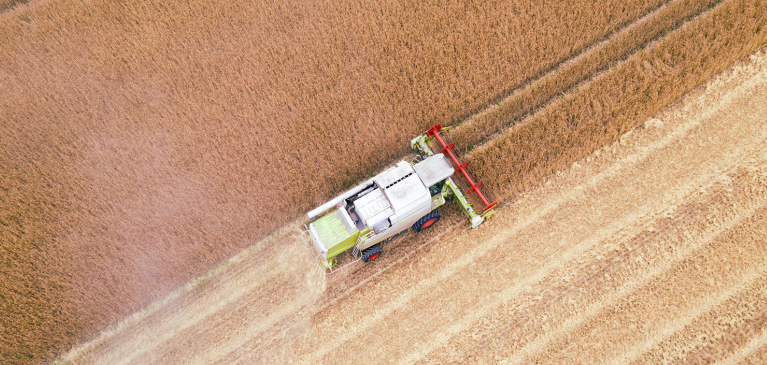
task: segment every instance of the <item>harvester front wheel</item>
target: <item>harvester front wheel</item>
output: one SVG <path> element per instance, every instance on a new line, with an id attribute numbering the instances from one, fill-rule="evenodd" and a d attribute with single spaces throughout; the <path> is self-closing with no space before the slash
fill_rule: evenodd
<path id="1" fill-rule="evenodd" d="M 425 229 L 431 226 L 435 223 L 441 218 L 441 213 L 440 215 L 439 209 L 435 209 L 424 216 L 418 221 L 413 225 L 413 229 L 417 232 L 420 232 Z"/>
<path id="2" fill-rule="evenodd" d="M 382 253 L 382 248 L 380 244 L 376 244 L 362 251 L 362 261 L 366 263 L 375 259 Z"/>

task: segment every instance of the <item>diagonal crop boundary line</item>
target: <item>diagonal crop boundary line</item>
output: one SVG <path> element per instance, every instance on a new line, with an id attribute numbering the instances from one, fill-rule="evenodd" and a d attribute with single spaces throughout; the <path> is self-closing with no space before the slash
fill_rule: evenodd
<path id="1" fill-rule="evenodd" d="M 571 189 L 567 195 L 553 203 L 540 207 L 537 213 L 531 216 L 512 231 L 520 230 L 571 200 L 575 199 L 590 187 L 595 185 L 618 174 L 629 167 L 635 165 L 648 158 L 653 152 L 663 148 L 686 136 L 688 132 L 719 111 L 729 106 L 734 101 L 734 96 L 744 91 L 756 87 L 757 81 L 751 79 L 737 86 L 721 97 L 721 102 L 701 115 L 687 121 L 669 133 L 667 137 L 641 149 L 635 153 L 620 160 L 609 168 L 586 183 Z M 371 320 L 352 329 L 334 344 L 329 343 L 327 347 L 319 350 L 319 359 L 334 348 L 354 337 L 356 333 L 363 331 L 378 319 L 382 318 L 408 302 L 413 295 L 450 276 L 460 268 L 484 254 L 495 245 L 495 242 L 512 233 L 507 230 L 500 231 L 496 239 L 487 241 L 481 246 L 467 254 L 465 259 L 457 260 L 447 267 L 440 273 L 433 277 L 424 280 L 417 285 L 415 291 L 402 296 L 391 306 L 384 309 L 379 308 L 373 312 Z"/>
<path id="2" fill-rule="evenodd" d="M 761 79 L 757 80 L 752 78 L 736 87 L 721 96 L 720 101 L 716 106 L 708 110 L 703 114 L 693 119 L 678 127 L 665 138 L 649 147 L 645 147 L 636 154 L 629 156 L 622 160 L 624 164 L 615 164 L 603 173 L 613 176 L 617 175 L 620 169 L 624 169 L 627 165 L 633 165 L 637 164 L 648 157 L 651 152 L 665 147 L 672 143 L 685 137 L 689 131 L 698 126 L 704 121 L 710 118 L 719 111 L 728 108 L 735 101 L 735 96 L 760 86 Z M 448 333 L 457 334 L 463 326 L 454 325 L 449 331 L 444 331 L 437 336 L 431 339 L 432 347 L 437 348 L 439 344 L 449 340 Z M 589 185 L 595 186 L 602 179 L 602 173 L 593 179 Z M 471 316 L 479 318 L 478 313 L 480 311 L 475 311 Z M 469 318 L 463 318 L 461 322 L 470 322 Z M 482 308 L 490 311 L 491 306 L 486 306 Z M 763 72 L 754 74 L 754 76 L 765 74 Z M 694 103 L 698 103 L 697 99 Z"/>
<path id="3" fill-rule="evenodd" d="M 184 321 L 180 324 L 170 321 L 166 321 L 160 324 L 166 331 L 161 331 L 159 335 L 153 338 L 151 342 L 137 349 L 134 349 L 126 356 L 116 359 L 112 359 L 114 364 L 128 364 L 133 363 L 135 359 L 139 358 L 148 352 L 152 352 L 156 348 L 169 341 L 178 333 L 185 331 L 213 316 L 221 311 L 221 309 L 239 301 L 240 295 L 227 295 L 222 299 L 203 306 L 193 313 L 192 318 Z M 245 290 L 247 292 L 254 290 L 275 279 L 279 274 L 279 272 L 273 272 L 249 283 Z M 283 311 L 271 312 L 263 323 L 273 323 L 283 316 L 288 314 Z M 288 305 L 283 305 L 282 308 L 288 307 Z M 181 314 L 182 318 L 187 317 Z"/>
<path id="4" fill-rule="evenodd" d="M 358 323 L 356 328 L 351 328 L 345 333 L 315 352 L 315 360 L 320 361 L 324 356 L 365 330 L 375 322 L 403 306 L 415 295 L 451 276 L 460 269 L 482 256 L 495 246 L 497 242 L 505 237 L 521 230 L 570 201 L 577 199 L 587 190 L 605 180 L 612 178 L 624 170 L 645 160 L 654 152 L 667 146 L 685 136 L 690 131 L 715 112 L 727 106 L 737 91 L 754 87 L 752 81 L 738 87 L 727 95 L 721 103 L 698 118 L 686 122 L 671 132 L 663 139 L 641 149 L 635 153 L 616 162 L 609 168 L 585 183 L 571 189 L 559 199 L 542 207 L 534 214 L 528 217 L 516 227 L 500 231 L 495 239 L 487 240 L 480 246 L 466 254 L 464 259 L 454 261 L 448 265 L 439 273 L 416 284 L 414 290 L 403 295 L 396 300 L 392 306 L 374 309 L 366 323 Z"/>
<path id="5" fill-rule="evenodd" d="M 555 78 L 558 72 L 576 67 L 581 59 L 588 57 L 592 54 L 597 54 L 604 48 L 611 44 L 612 39 L 638 31 L 642 26 L 652 22 L 653 18 L 662 16 L 669 12 L 673 11 L 672 4 L 683 4 L 686 0 L 673 0 L 648 13 L 608 36 L 603 40 L 596 42 L 576 56 L 564 61 L 547 73 L 512 93 L 502 101 L 496 104 L 491 104 L 486 108 L 474 114 L 462 122 L 451 131 L 451 136 L 457 139 L 456 132 L 460 133 L 462 127 L 472 123 L 478 118 L 493 112 L 512 100 L 522 88 L 534 88 L 537 83 L 541 83 L 550 78 Z M 607 63 L 613 63 L 624 60 L 644 45 L 662 37 L 667 34 L 698 18 L 701 14 L 719 4 L 722 0 L 708 2 L 705 8 L 697 9 L 692 13 L 686 13 L 670 27 L 664 28 L 654 33 L 654 38 L 645 40 L 620 54 L 619 58 L 611 60 Z M 402 261 L 407 257 L 402 257 L 395 262 L 380 270 L 364 280 L 364 284 L 383 273 Z M 331 302 L 334 303 L 361 287 L 363 282 L 349 289 Z M 580 83 L 586 83 L 600 75 L 591 73 L 586 81 Z M 556 94 L 548 99 L 547 103 L 557 98 Z M 489 142 L 492 138 L 488 138 L 481 141 L 483 143 Z M 546 108 L 547 104 L 537 109 Z M 416 250 L 427 245 L 420 245 Z M 570 87 L 571 90 L 578 87 Z M 327 308 L 326 304 L 321 308 Z M 607 64 L 601 68 L 606 68 Z M 527 114 L 531 115 L 534 111 Z"/>
<path id="6" fill-rule="evenodd" d="M 506 198 L 541 183 L 542 179 L 563 169 L 600 147 L 613 141 L 664 106 L 672 102 L 743 56 L 761 47 L 767 39 L 767 19 L 759 5 L 747 1 L 728 0 L 684 23 L 674 32 L 652 43 L 646 48 L 583 84 L 583 88 L 570 93 L 487 141 L 478 148 L 467 154 L 468 160 L 485 180 L 506 188 L 499 197 Z"/>
<path id="7" fill-rule="evenodd" d="M 644 33 L 644 26 L 652 23 L 655 18 L 659 18 L 677 10 L 674 6 L 686 3 L 686 0 L 672 0 L 651 11 L 586 48 L 581 53 L 562 62 L 541 76 L 522 87 L 515 90 L 500 102 L 491 103 L 484 109 L 472 115 L 456 126 L 451 132 L 452 138 L 459 138 L 456 133 L 460 134 L 462 129 L 474 122 L 478 118 L 494 112 L 515 98 L 521 89 L 533 88 L 549 79 L 555 79 L 557 74 L 577 67 L 582 59 L 595 55 L 614 43 L 616 38 L 626 37 L 635 32 Z M 608 64 L 624 60 L 646 44 L 667 34 L 681 27 L 687 22 L 694 21 L 702 13 L 714 7 L 723 0 L 707 1 L 706 6 L 702 8 L 695 7 L 692 12 L 684 12 L 672 22 L 671 26 L 654 31 L 652 39 L 646 38 L 633 46 L 629 47 L 616 58 L 604 64 L 601 69 L 607 68 Z M 367 278 L 361 283 L 347 290 L 331 302 L 334 303 L 362 286 L 374 277 L 378 276 L 402 261 L 406 257 L 403 257 Z M 599 75 L 591 74 L 580 80 L 595 78 Z M 547 103 L 556 98 L 558 94 L 547 99 Z M 492 138 L 486 138 L 482 143 L 489 141 Z M 426 244 L 419 246 L 416 250 L 426 246 Z M 546 107 L 542 105 L 539 109 Z M 322 308 L 328 307 L 325 304 Z M 573 89 L 578 87 L 569 87 Z"/>
<path id="8" fill-rule="evenodd" d="M 459 320 L 450 327 L 431 338 L 427 346 L 421 346 L 418 354 L 412 353 L 403 363 L 414 363 L 427 354 L 441 347 L 455 335 L 461 332 L 467 327 L 489 313 L 494 309 L 506 303 L 524 292 L 532 289 L 533 284 L 540 281 L 554 270 L 561 263 L 558 261 L 570 261 L 596 243 L 596 239 L 589 238 L 584 241 L 592 241 L 593 243 L 577 250 L 571 249 L 564 253 L 565 259 L 554 262 L 536 271 L 535 275 L 524 280 L 517 281 L 515 285 L 493 295 L 484 302 L 481 307 L 474 311 L 470 315 Z M 682 260 L 697 248 L 710 242 L 724 232 L 740 223 L 743 219 L 738 218 L 721 227 L 717 227 L 686 249 L 674 260 Z M 469 358 L 474 354 L 483 349 L 491 342 L 492 338 L 503 337 L 505 332 L 523 322 L 524 320 L 506 323 L 503 327 L 504 329 L 491 338 L 486 338 L 478 345 L 472 347 L 473 351 L 465 356 L 464 359 Z M 639 279 L 627 285 L 611 296 L 621 297 L 628 294 L 653 276 L 666 270 L 673 262 L 662 265 L 658 272 L 653 271 L 650 278 Z M 597 313 L 607 303 L 603 300 L 588 308 L 586 318 Z M 611 225 L 607 231 L 617 231 L 624 227 L 628 221 L 636 221 L 630 217 Z M 696 198 L 698 196 L 694 193 L 702 188 L 697 180 L 693 184 L 689 184 L 690 188 L 686 198 Z M 767 200 L 762 200 L 756 206 L 748 210 L 746 214 L 749 218 L 758 209 L 764 206 Z M 566 331 L 579 322 L 565 321 L 560 329 L 554 331 Z M 635 228 L 636 233 L 646 229 L 654 221 L 650 219 Z M 712 180 L 705 184 L 705 188 L 720 183 L 729 170 L 720 177 Z M 523 348 L 518 356 L 525 356 L 525 353 L 529 353 L 528 345 Z M 660 214 L 662 216 L 672 212 L 678 208 L 672 206 L 666 211 Z M 512 363 L 524 363 L 523 359 L 512 360 Z M 560 292 L 556 299 L 562 297 L 566 292 Z"/>

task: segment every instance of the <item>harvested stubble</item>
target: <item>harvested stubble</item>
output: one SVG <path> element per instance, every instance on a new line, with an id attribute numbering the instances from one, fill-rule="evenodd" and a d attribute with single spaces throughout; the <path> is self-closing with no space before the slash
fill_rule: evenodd
<path id="1" fill-rule="evenodd" d="M 542 181 L 546 177 L 585 157 L 600 147 L 612 142 L 655 112 L 738 59 L 752 52 L 767 41 L 767 3 L 761 0 L 732 0 L 724 2 L 644 49 L 526 119 L 472 152 L 468 158 L 490 185 L 503 187 L 500 197 L 507 199 Z"/>
<path id="2" fill-rule="evenodd" d="M 2 261 L 0 268 L 0 334 L 0 358 L 9 363 L 27 363 L 46 358 L 137 309 L 245 247 L 257 239 L 403 154 L 410 138 L 434 123 L 455 121 L 534 78 L 659 5 L 662 1 L 554 2 L 539 9 L 535 3 L 484 2 L 466 5 L 440 2 L 301 3 L 103 1 L 42 0 L 0 14 L 0 213 Z"/>

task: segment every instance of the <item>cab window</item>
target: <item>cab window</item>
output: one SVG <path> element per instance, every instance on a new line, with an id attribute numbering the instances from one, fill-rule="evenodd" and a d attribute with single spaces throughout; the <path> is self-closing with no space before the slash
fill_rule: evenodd
<path id="1" fill-rule="evenodd" d="M 445 180 L 443 180 L 429 187 L 429 189 L 431 196 L 434 196 L 440 193 L 442 190 L 445 183 Z"/>

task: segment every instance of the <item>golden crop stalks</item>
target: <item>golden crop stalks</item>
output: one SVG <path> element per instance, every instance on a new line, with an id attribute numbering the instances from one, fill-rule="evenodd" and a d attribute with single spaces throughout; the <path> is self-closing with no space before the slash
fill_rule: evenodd
<path id="1" fill-rule="evenodd" d="M 643 121 L 658 110 L 740 58 L 752 52 L 767 41 L 767 14 L 764 1 L 748 1 L 732 0 L 726 1 L 595 78 L 473 151 L 468 158 L 490 185 L 505 188 L 499 199 L 508 199 L 529 187 L 540 183 L 544 177 L 568 166 L 604 145 L 616 141 L 619 136 Z"/>
<path id="2" fill-rule="evenodd" d="M 539 8 L 532 2 L 473 2 L 468 4 L 382 1 L 366 5 L 348 1 L 291 3 L 260 2 L 45 0 L 17 6 L 0 13 L 0 228 L 0 292 L 8 306 L 0 320 L 0 332 L 13 335 L 0 338 L 0 359 L 26 363 L 42 360 L 135 311 L 245 247 L 405 153 L 410 139 L 435 123 L 453 124 L 544 74 L 667 2 L 611 0 L 596 2 L 559 0 Z M 764 26 L 757 28 L 744 22 L 764 23 L 764 14 L 755 12 L 762 3 L 729 1 L 608 71 L 601 78 L 534 116 L 471 155 L 488 185 L 510 184 L 512 193 L 621 133 L 645 116 L 764 41 Z M 573 69 L 545 82 L 544 93 L 528 98 L 533 108 L 633 50 L 644 41 L 673 28 L 683 17 L 708 7 L 710 0 L 689 3 L 669 2 L 669 8 L 679 12 L 651 20 L 641 32 L 618 35 L 596 54 L 584 57 L 585 74 Z M 511 103 L 506 116 L 465 133 L 466 140 L 482 141 L 488 131 L 506 128 L 518 111 Z M 658 77 L 651 80 L 638 73 L 646 60 Z M 600 95 L 601 114 L 590 105 Z M 615 77 L 619 86 L 598 80 Z M 577 134 L 564 133 L 575 125 Z"/>
<path id="3" fill-rule="evenodd" d="M 607 39 L 592 46 L 572 59 L 560 64 L 557 68 L 515 91 L 496 105 L 459 124 L 452 134 L 459 146 L 476 146 L 489 137 L 511 126 L 550 101 L 564 93 L 578 84 L 633 54 L 647 43 L 660 38 L 680 25 L 684 22 L 719 3 L 719 0 L 704 0 L 696 1 L 674 0 L 621 29 Z"/>

